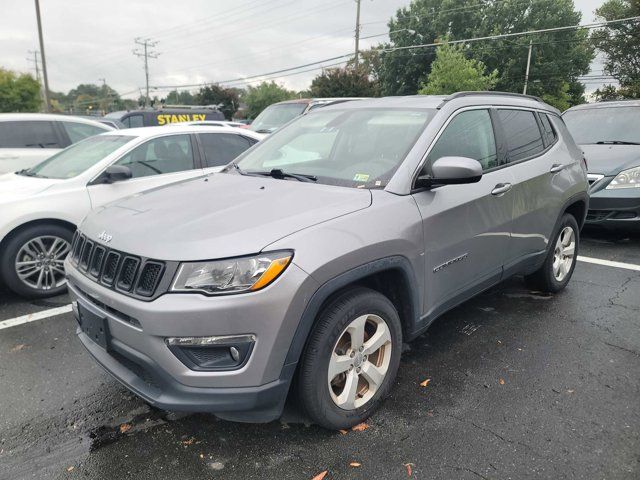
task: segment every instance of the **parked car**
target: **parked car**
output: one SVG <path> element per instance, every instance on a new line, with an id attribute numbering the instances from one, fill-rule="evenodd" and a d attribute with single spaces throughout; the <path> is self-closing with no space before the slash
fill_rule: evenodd
<path id="1" fill-rule="evenodd" d="M 191 127 L 173 126 L 115 131 L 92 137 L 71 146 L 32 168 L 0 176 L 0 277 L 11 290 L 26 297 L 44 297 L 59 294 L 67 288 L 63 265 L 75 227 L 89 211 L 119 198 L 138 193 L 144 190 L 216 171 L 261 139 L 260 134 L 223 127 Z M 185 207 L 199 199 L 186 196 L 179 202 Z"/>
<path id="2" fill-rule="evenodd" d="M 586 224 L 608 228 L 640 231 L 640 100 L 630 100 L 580 105 L 569 109 L 562 115 L 570 132 L 585 154 L 588 166 L 590 189 L 590 204 Z"/>
<path id="3" fill-rule="evenodd" d="M 74 238 L 72 253 L 65 262 L 73 308 L 79 322 L 78 337 L 91 355 L 121 383 L 153 405 L 170 410 L 207 411 L 229 420 L 268 421 L 279 417 L 291 387 L 309 419 L 329 429 L 348 428 L 371 415 L 391 388 L 399 365 L 402 343 L 422 334 L 439 315 L 512 275 L 522 274 L 540 291 L 558 292 L 567 285 L 574 269 L 588 200 L 586 170 L 582 156 L 556 110 L 535 98 L 515 94 L 463 93 L 449 96 L 392 97 L 333 105 L 300 117 L 237 158 L 220 173 L 152 191 L 120 201 L 87 216 Z M 293 149 L 306 153 L 300 162 L 282 152 Z M 184 197 L 199 199 L 185 207 Z"/>
<path id="4" fill-rule="evenodd" d="M 107 119 L 114 119 L 120 121 L 127 128 L 131 128 L 151 126 L 160 126 L 193 121 L 224 121 L 225 117 L 216 107 L 210 106 L 167 106 L 159 109 L 151 108 L 136 110 L 111 112 L 104 117 Z"/>
<path id="5" fill-rule="evenodd" d="M 113 128 L 92 120 L 64 115 L 25 113 L 9 113 L 0 115 L 0 174 L 19 170 L 31 167 L 64 148 L 85 138 L 112 130 Z"/>
<path id="6" fill-rule="evenodd" d="M 115 129 L 122 129 L 127 127 L 123 123 L 116 119 L 97 116 L 89 115 L 79 117 L 83 118 L 90 119 L 111 127 Z"/>
<path id="7" fill-rule="evenodd" d="M 203 121 L 195 121 L 185 122 L 186 125 L 191 125 L 214 126 L 223 126 L 237 128 L 244 128 L 248 127 L 243 123 L 230 121 L 213 121 L 205 120 Z"/>
<path id="8" fill-rule="evenodd" d="M 290 100 L 276 103 L 271 105 L 262 111 L 253 121 L 248 128 L 259 133 L 269 134 L 273 132 L 298 116 L 305 114 L 317 108 L 349 101 L 363 99 L 358 97 L 341 97 L 339 98 L 307 98 Z"/>

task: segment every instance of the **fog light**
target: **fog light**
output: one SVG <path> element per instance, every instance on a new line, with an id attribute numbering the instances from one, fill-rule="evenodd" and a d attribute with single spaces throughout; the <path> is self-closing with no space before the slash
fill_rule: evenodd
<path id="1" fill-rule="evenodd" d="M 247 362 L 256 339 L 254 335 L 235 335 L 233 336 L 189 337 L 174 337 L 166 338 L 165 342 L 173 354 L 190 369 L 204 371 L 229 370 L 240 368 Z"/>

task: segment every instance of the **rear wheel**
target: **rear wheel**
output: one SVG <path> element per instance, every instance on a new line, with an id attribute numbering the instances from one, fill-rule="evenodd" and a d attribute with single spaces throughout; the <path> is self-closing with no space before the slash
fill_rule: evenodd
<path id="1" fill-rule="evenodd" d="M 568 283 L 573 273 L 577 259 L 579 243 L 579 229 L 576 219 L 570 214 L 565 214 L 562 218 L 558 229 L 550 244 L 551 245 L 544 263 L 540 269 L 525 278 L 528 285 L 533 288 L 545 292 L 556 293 L 563 289 Z"/>
<path id="2" fill-rule="evenodd" d="M 348 428 L 361 422 L 373 413 L 390 389 L 397 371 L 401 354 L 402 334 L 400 321 L 395 307 L 384 295 L 366 288 L 359 288 L 345 292 L 339 296 L 323 310 L 313 331 L 303 357 L 298 376 L 298 392 L 304 408 L 314 422 L 326 428 L 335 429 Z"/>
<path id="3" fill-rule="evenodd" d="M 59 225 L 43 224 L 28 227 L 14 235 L 8 240 L 0 257 L 0 272 L 7 287 L 19 295 L 29 298 L 43 298 L 60 294 L 66 290 L 66 281 L 64 269 L 64 261 L 71 248 L 72 231 Z"/>

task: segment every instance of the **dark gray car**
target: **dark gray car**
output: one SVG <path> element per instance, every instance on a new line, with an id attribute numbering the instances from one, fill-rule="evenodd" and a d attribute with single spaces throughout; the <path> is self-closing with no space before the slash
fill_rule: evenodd
<path id="1" fill-rule="evenodd" d="M 579 243 L 579 234 L 588 206 L 586 169 L 581 154 L 556 110 L 535 98 L 509 94 L 463 93 L 447 97 L 421 96 L 365 100 L 326 107 L 294 121 L 242 155 L 221 173 L 136 195 L 90 214 L 78 229 L 66 267 L 81 342 L 102 366 L 132 391 L 158 407 L 172 410 L 207 411 L 230 420 L 269 421 L 280 416 L 288 394 L 294 394 L 310 419 L 328 428 L 347 428 L 370 416 L 391 388 L 399 365 L 402 343 L 420 335 L 441 314 L 513 274 L 524 274 L 535 289 L 556 292 L 565 287 L 574 270 Z"/>
<path id="2" fill-rule="evenodd" d="M 627 101 L 606 102 L 576 106 L 564 112 L 563 117 L 576 142 L 582 149 L 587 160 L 590 186 L 590 208 L 586 220 L 587 224 L 610 228 L 633 230 L 640 231 L 640 100 L 630 100 Z"/>

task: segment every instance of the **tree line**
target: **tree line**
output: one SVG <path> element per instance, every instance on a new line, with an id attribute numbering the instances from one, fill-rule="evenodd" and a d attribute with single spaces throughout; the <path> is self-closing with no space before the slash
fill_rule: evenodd
<path id="1" fill-rule="evenodd" d="M 515 32 L 549 29 L 580 24 L 581 16 L 571 0 L 477 0 L 471 3 L 467 0 L 413 0 L 409 6 L 399 9 L 388 23 L 389 41 L 362 52 L 357 65 L 352 58 L 344 67 L 325 69 L 313 79 L 308 90 L 300 92 L 290 91 L 272 80 L 244 88 L 229 88 L 215 84 L 204 86 L 194 93 L 187 91 L 171 91 L 164 98 L 154 97 L 153 104 L 218 105 L 228 119 L 235 115 L 242 106 L 242 116 L 253 119 L 267 106 L 276 102 L 299 97 L 368 97 L 384 95 L 447 94 L 462 90 L 495 90 L 522 93 L 529 49 L 531 49 L 530 72 L 527 93 L 537 95 L 562 110 L 585 101 L 585 83 L 591 78 L 616 80 L 617 86 L 609 84 L 595 91 L 594 98 L 602 100 L 640 97 L 640 36 L 637 22 L 617 23 L 593 30 L 573 29 L 470 42 L 463 40 Z M 144 103 L 143 96 L 137 101 L 122 99 L 115 90 L 106 85 L 81 84 L 66 94 L 51 92 L 53 110 L 83 113 L 136 108 Z M 32 76 L 0 69 L 0 111 L 36 111 L 40 107 L 39 86 Z M 599 21 L 616 20 L 640 15 L 640 0 L 606 0 L 595 12 Z M 604 56 L 603 73 L 589 76 L 590 66 L 598 51 Z M 439 44 L 418 48 L 413 46 Z"/>

